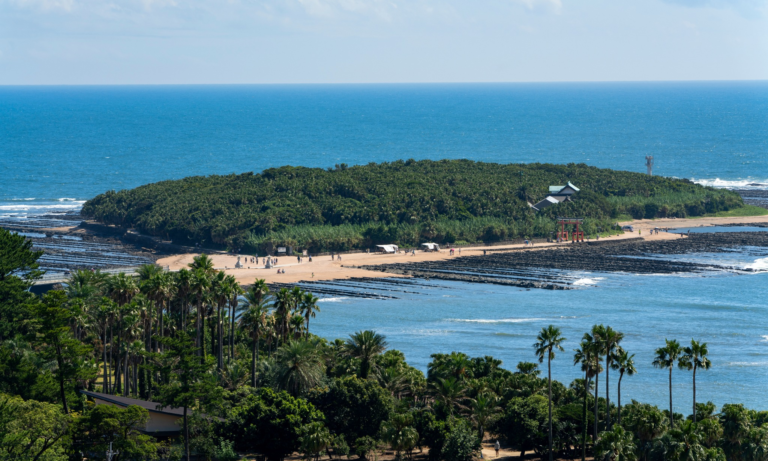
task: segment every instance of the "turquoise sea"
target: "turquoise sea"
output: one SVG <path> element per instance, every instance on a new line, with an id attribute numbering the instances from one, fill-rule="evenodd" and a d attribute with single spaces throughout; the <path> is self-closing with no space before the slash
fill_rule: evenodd
<path id="1" fill-rule="evenodd" d="M 715 83 L 605 83 L 559 84 L 248 86 L 50 87 L 0 87 L 0 214 L 24 215 L 77 209 L 87 199 L 101 192 L 192 175 L 237 173 L 290 164 L 323 167 L 411 158 L 461 158 L 497 162 L 581 162 L 601 167 L 645 172 L 644 155 L 655 155 L 655 174 L 689 178 L 711 186 L 768 189 L 768 82 Z M 572 363 L 572 352 L 583 332 L 596 323 L 606 323 L 626 333 L 625 347 L 636 356 L 639 374 L 623 380 L 622 400 L 636 399 L 664 406 L 667 401 L 666 373 L 652 368 L 653 349 L 662 345 L 665 337 L 709 342 L 713 369 L 699 374 L 698 398 L 718 403 L 741 402 L 755 408 L 768 409 L 768 399 L 763 390 L 768 377 L 768 251 L 764 248 L 745 248 L 733 253 L 685 256 L 696 261 L 725 261 L 730 265 L 762 270 L 749 275 L 728 271 L 692 276 L 573 273 L 580 289 L 571 291 L 523 290 L 498 286 L 432 282 L 389 300 L 329 298 L 321 302 L 322 311 L 311 324 L 315 332 L 330 338 L 343 337 L 358 329 L 375 329 L 387 335 L 391 346 L 404 351 L 409 362 L 425 370 L 431 353 L 458 350 L 473 356 L 493 355 L 512 369 L 518 361 L 532 361 L 535 333 L 550 323 L 561 327 L 568 340 L 552 366 L 554 377 L 567 383 L 580 375 Z M 690 372 L 674 371 L 675 411 L 690 412 Z M 617 378 L 611 378 L 613 400 Z"/>

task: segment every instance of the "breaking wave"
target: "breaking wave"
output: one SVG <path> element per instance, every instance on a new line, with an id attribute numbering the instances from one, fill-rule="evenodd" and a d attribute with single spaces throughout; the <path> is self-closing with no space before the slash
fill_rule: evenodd
<path id="1" fill-rule="evenodd" d="M 575 286 L 593 286 L 597 285 L 599 281 L 604 280 L 604 278 L 602 277 L 597 277 L 593 278 L 581 278 L 572 283 Z"/>
<path id="2" fill-rule="evenodd" d="M 751 269 L 755 271 L 768 271 L 768 258 L 759 258 L 753 262 L 745 265 L 744 267 L 747 269 Z"/>
<path id="3" fill-rule="evenodd" d="M 727 189 L 764 189 L 768 188 L 768 179 L 762 180 L 750 179 L 728 180 L 724 180 L 719 178 L 709 179 L 698 179 L 692 178 L 691 181 L 699 185 Z"/>
<path id="4" fill-rule="evenodd" d="M 473 323 L 485 323 L 489 324 L 504 323 L 520 323 L 542 321 L 547 320 L 543 318 L 508 318 L 506 319 L 445 319 L 450 322 Z"/>

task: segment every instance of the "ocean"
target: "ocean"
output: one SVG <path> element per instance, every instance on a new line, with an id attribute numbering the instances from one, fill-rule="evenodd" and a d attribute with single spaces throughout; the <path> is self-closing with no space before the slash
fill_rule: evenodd
<path id="1" fill-rule="evenodd" d="M 193 175 L 241 173 L 289 164 L 316 167 L 408 159 L 464 158 L 499 163 L 537 162 L 584 163 L 600 167 L 645 172 L 645 155 L 655 156 L 654 174 L 684 178 L 719 187 L 768 189 L 768 82 L 652 83 L 218 86 L 0 87 L 0 216 L 27 216 L 53 211 L 75 210 L 98 193 Z M 391 347 L 402 350 L 411 364 L 425 370 L 431 353 L 461 351 L 473 356 L 493 355 L 513 369 L 518 361 L 534 361 L 532 345 L 541 326 L 560 325 L 569 341 L 553 363 L 553 376 L 567 384 L 580 375 L 571 358 L 582 334 L 595 323 L 606 323 L 626 333 L 625 346 L 635 357 L 639 373 L 622 381 L 622 402 L 632 399 L 667 406 L 667 373 L 652 368 L 653 349 L 662 346 L 664 338 L 709 342 L 713 368 L 698 374 L 698 399 L 717 403 L 740 402 L 754 408 L 768 409 L 763 387 L 768 378 L 768 259 L 764 249 L 747 248 L 730 255 L 690 255 L 703 261 L 731 258 L 734 264 L 763 270 L 749 275 L 727 272 L 690 276 L 576 273 L 578 291 L 529 290 L 462 283 L 434 282 L 394 299 L 326 298 L 321 304 L 321 311 L 311 324 L 313 331 L 331 339 L 369 328 L 387 335 Z M 675 411 L 690 413 L 691 373 L 674 370 Z M 611 377 L 612 399 L 616 398 L 617 373 Z"/>

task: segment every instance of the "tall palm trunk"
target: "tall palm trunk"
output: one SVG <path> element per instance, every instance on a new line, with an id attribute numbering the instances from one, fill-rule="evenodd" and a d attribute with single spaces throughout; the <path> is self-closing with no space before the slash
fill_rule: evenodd
<path id="1" fill-rule="evenodd" d="M 158 336 L 158 352 L 163 352 L 163 346 L 159 339 L 163 337 L 164 335 L 164 300 L 161 300 L 159 306 L 158 318 L 159 322 Z"/>
<path id="2" fill-rule="evenodd" d="M 130 380 L 129 369 L 129 354 L 128 345 L 127 343 L 125 348 L 124 369 L 124 382 L 125 382 L 123 390 L 123 396 L 127 397 L 129 392 L 129 384 Z"/>
<path id="3" fill-rule="evenodd" d="M 110 393 L 109 385 L 108 381 L 107 350 L 107 326 L 105 322 L 104 331 L 104 336 L 103 334 L 104 339 L 103 352 L 104 370 L 102 391 L 107 394 Z"/>
<path id="4" fill-rule="evenodd" d="M 549 446 L 549 460 L 553 461 L 553 457 L 552 426 L 552 396 L 551 381 L 552 383 L 551 374 L 551 351 L 550 349 L 548 360 L 548 377 L 549 417 L 548 425 L 549 427 L 549 438 L 548 442 Z"/>
<path id="5" fill-rule="evenodd" d="M 123 384 L 122 381 L 122 366 L 121 362 L 122 336 L 122 313 L 120 313 L 118 321 L 117 344 L 117 350 L 115 360 L 115 383 L 116 393 L 122 393 Z"/>
<path id="6" fill-rule="evenodd" d="M 606 372 L 606 430 L 611 430 L 611 419 L 610 396 L 609 380 L 610 362 L 609 358 L 610 356 L 610 351 L 608 350 L 606 354 L 606 368 L 605 366 Z"/>
<path id="7" fill-rule="evenodd" d="M 196 324 L 196 340 L 197 354 L 200 355 L 204 354 L 203 348 L 201 346 L 202 342 L 201 341 L 201 321 L 202 301 L 199 296 L 197 301 Z"/>
<path id="8" fill-rule="evenodd" d="M 109 357 L 108 384 L 107 384 L 110 394 L 112 394 L 114 390 L 112 384 L 112 373 L 114 369 L 112 360 L 113 358 L 114 336 L 112 326 L 112 322 L 110 322 L 109 329 L 110 338 Z"/>
<path id="9" fill-rule="evenodd" d="M 621 407 L 622 409 L 621 402 L 621 383 L 623 376 L 624 372 L 620 370 L 620 377 L 618 383 L 618 422 L 620 426 L 621 424 Z"/>
<path id="10" fill-rule="evenodd" d="M 256 330 L 253 349 L 251 369 L 252 387 L 256 387 L 256 373 L 257 363 L 259 351 L 259 334 L 258 330 Z"/>
<path id="11" fill-rule="evenodd" d="M 693 419 L 694 425 L 697 421 L 696 408 L 696 371 L 697 367 L 694 363 L 693 372 Z"/>
<path id="12" fill-rule="evenodd" d="M 594 432 L 593 437 L 596 442 L 598 434 L 599 418 L 598 410 L 599 380 L 599 370 L 595 376 L 595 382 L 596 386 L 594 410 Z M 599 362 L 598 365 L 599 367 Z"/>
<path id="13" fill-rule="evenodd" d="M 588 407 L 587 403 L 588 397 L 588 391 L 590 382 L 589 373 L 589 368 L 585 372 L 585 386 L 583 404 L 583 422 L 582 445 L 582 461 L 586 461 L 586 451 L 588 428 L 588 422 L 587 415 Z"/>
<path id="14" fill-rule="evenodd" d="M 229 337 L 230 359 L 234 359 L 234 342 L 235 320 L 235 307 L 232 301 L 230 304 L 230 326 Z"/>
<path id="15" fill-rule="evenodd" d="M 222 305 L 220 302 L 217 309 L 217 329 L 218 337 L 217 341 L 218 353 L 217 357 L 219 370 L 223 369 L 223 333 L 222 310 Z"/>
<path id="16" fill-rule="evenodd" d="M 670 366 L 669 369 L 669 391 L 670 411 L 669 415 L 670 423 L 670 429 L 674 428 L 674 416 L 673 411 L 672 388 L 672 366 Z"/>

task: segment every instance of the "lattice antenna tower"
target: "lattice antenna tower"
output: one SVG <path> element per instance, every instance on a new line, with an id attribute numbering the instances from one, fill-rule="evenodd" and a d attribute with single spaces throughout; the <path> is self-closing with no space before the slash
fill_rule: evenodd
<path id="1" fill-rule="evenodd" d="M 652 172 L 654 161 L 654 160 L 653 156 L 646 156 L 645 159 L 646 159 L 647 173 L 650 176 L 652 176 Z"/>

